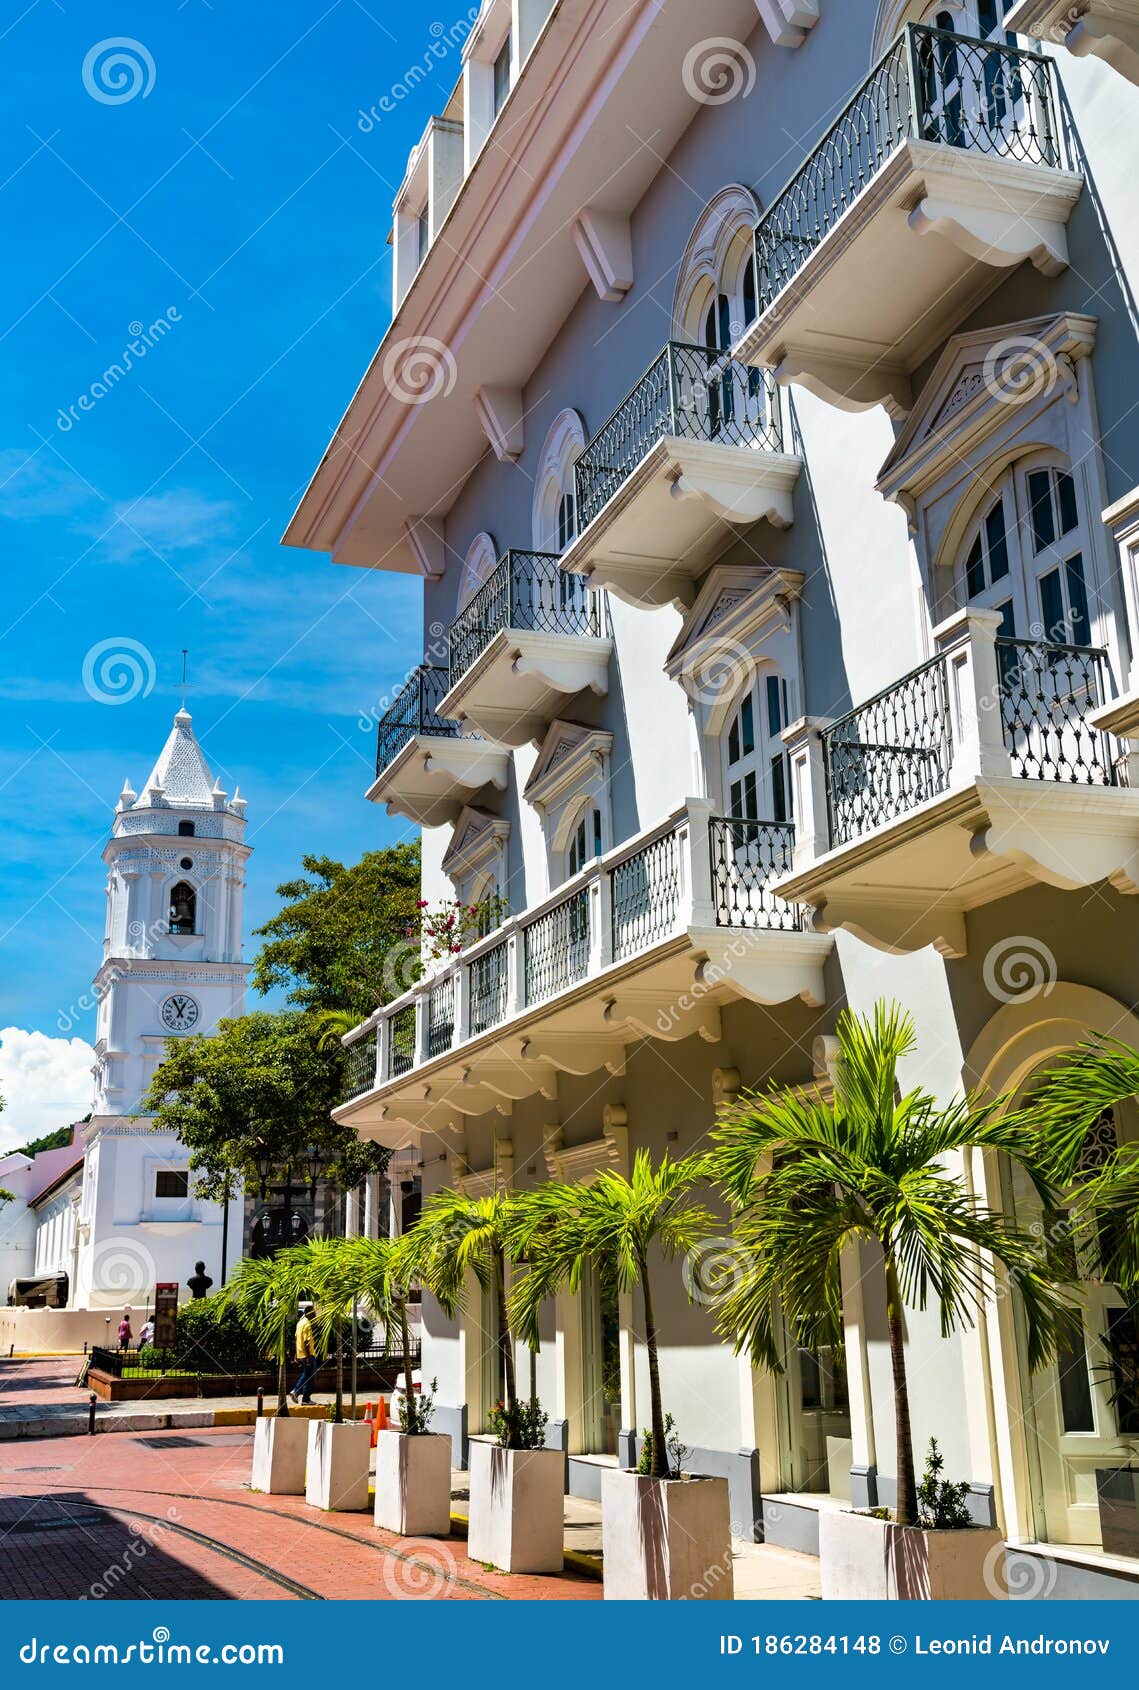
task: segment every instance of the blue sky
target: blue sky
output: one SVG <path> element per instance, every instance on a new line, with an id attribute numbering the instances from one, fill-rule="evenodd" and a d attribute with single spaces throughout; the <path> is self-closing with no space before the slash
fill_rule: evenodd
<path id="1" fill-rule="evenodd" d="M 124 776 L 140 786 L 165 737 L 177 702 L 181 647 L 188 647 L 194 724 L 214 771 L 249 799 L 248 934 L 275 906 L 273 891 L 307 849 L 349 858 L 407 831 L 364 802 L 375 738 L 364 722 L 417 658 L 419 585 L 410 578 L 344 569 L 319 556 L 280 547 L 279 537 L 390 316 L 390 209 L 409 150 L 460 74 L 458 50 L 437 63 L 428 48 L 470 9 L 459 0 L 255 5 L 213 0 L 82 6 L 35 0 L 0 35 L 7 77 L 0 153 L 0 210 L 7 236 L 0 278 L 4 428 L 0 440 L 0 525 L 4 586 L 0 620 L 0 777 L 5 805 L 0 893 L 0 1027 L 90 1039 L 95 1016 L 79 1006 L 99 959 L 103 922 L 103 845 Z M 63 1107 L 78 1048 L 10 1038 L 0 1078 L 10 1102 L 1 1144 Z M 128 702 L 101 700 L 99 652 L 121 648 L 134 667 L 118 671 Z M 358 117 L 426 61 L 433 68 L 377 126 Z M 144 325 L 150 346 L 104 394 L 94 387 Z M 105 42 L 129 41 L 120 69 Z"/>

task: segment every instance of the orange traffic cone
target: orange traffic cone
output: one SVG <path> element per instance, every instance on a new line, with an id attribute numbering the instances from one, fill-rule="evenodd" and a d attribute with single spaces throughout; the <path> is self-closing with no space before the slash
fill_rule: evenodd
<path id="1" fill-rule="evenodd" d="M 382 1397 L 378 1399 L 377 1412 L 377 1418 L 375 1426 L 375 1432 L 383 1429 L 387 1429 L 389 1422 L 387 1400 Z"/>

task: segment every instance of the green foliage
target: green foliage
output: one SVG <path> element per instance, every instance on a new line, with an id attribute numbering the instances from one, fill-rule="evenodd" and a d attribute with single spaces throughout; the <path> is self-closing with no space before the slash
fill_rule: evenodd
<path id="1" fill-rule="evenodd" d="M 930 1438 L 924 1475 L 917 1488 L 919 1524 L 927 1530 L 963 1529 L 973 1526 L 974 1522 L 967 1505 L 970 1487 L 967 1481 L 953 1482 L 942 1479 L 944 1459 L 935 1438 Z"/>
<path id="2" fill-rule="evenodd" d="M 535 1398 L 524 1401 L 498 1402 L 489 1410 L 488 1428 L 502 1448 L 517 1450 L 543 1449 L 549 1416 Z"/>
<path id="3" fill-rule="evenodd" d="M 233 1310 L 264 1351 L 276 1360 L 278 1367 L 278 1417 L 287 1417 L 286 1367 L 292 1355 L 303 1285 L 299 1281 L 295 1264 L 287 1251 L 274 1258 L 243 1258 L 233 1276 L 216 1298 L 221 1308 Z"/>
<path id="4" fill-rule="evenodd" d="M 664 1476 L 673 1479 L 680 1479 L 690 1452 L 675 1433 L 675 1422 L 671 1413 L 665 1413 L 664 1420 L 666 1459 L 665 1463 L 667 1470 Z M 654 1457 L 655 1447 L 653 1431 L 649 1428 L 642 1431 L 642 1444 L 636 1471 L 640 1476 L 652 1476 L 654 1471 Z"/>
<path id="5" fill-rule="evenodd" d="M 303 875 L 277 886 L 285 905 L 256 932 L 265 942 L 253 963 L 252 985 L 259 994 L 286 988 L 288 1004 L 307 1011 L 350 1011 L 354 1025 L 411 984 L 408 932 L 417 931 L 419 919 L 420 857 L 418 842 L 365 854 L 357 864 L 347 866 L 329 857 L 307 854 L 302 857 Z M 399 967 L 392 968 L 392 956 L 403 959 Z"/>
<path id="6" fill-rule="evenodd" d="M 226 1374 L 244 1372 L 262 1366 L 264 1359 L 264 1351 L 235 1308 L 226 1305 L 219 1293 L 183 1305 L 178 1311 L 175 1345 L 166 1358 L 169 1365 L 207 1373 Z M 145 1360 L 148 1350 L 158 1359 L 163 1353 L 149 1345 L 141 1358 L 143 1366 L 158 1365 L 158 1360 Z"/>
<path id="7" fill-rule="evenodd" d="M 41 1153 L 70 1145 L 74 1134 L 74 1126 L 66 1125 L 53 1130 L 20 1147 L 16 1153 L 32 1158 Z"/>
<path id="8" fill-rule="evenodd" d="M 405 1391 L 399 1395 L 397 1412 L 401 1431 L 410 1435 L 422 1435 L 428 1432 L 434 1414 L 438 1384 L 437 1378 L 432 1380 L 429 1390 L 416 1393 L 411 1390 L 411 1380 L 405 1377 Z"/>
<path id="9" fill-rule="evenodd" d="M 797 1341 L 811 1347 L 842 1342 L 841 1257 L 851 1244 L 868 1240 L 881 1251 L 897 1393 L 900 1519 L 912 1524 L 917 1503 L 902 1341 L 905 1307 L 937 1307 L 943 1337 L 972 1322 L 980 1302 L 998 1289 L 992 1263 L 1002 1264 L 1021 1295 L 1028 1363 L 1035 1370 L 1050 1359 L 1071 1316 L 1051 1242 L 1059 1210 L 1036 1139 L 1008 1115 L 1001 1099 L 982 1105 L 963 1097 L 944 1106 L 922 1089 L 902 1090 L 897 1070 L 917 1046 L 912 1021 L 898 1006 L 879 1003 L 871 1019 L 842 1014 L 833 1098 L 792 1091 L 745 1095 L 721 1116 L 711 1165 L 738 1211 L 734 1232 L 739 1255 L 731 1282 L 717 1300 L 717 1327 L 758 1365 L 781 1371 L 785 1321 Z M 979 1202 L 961 1171 L 961 1156 L 972 1150 L 1002 1152 L 1023 1168 L 1039 1196 L 1046 1222 L 1039 1237 Z"/>
<path id="10" fill-rule="evenodd" d="M 629 1178 L 607 1169 L 589 1186 L 550 1182 L 516 1197 L 507 1215 L 508 1244 L 513 1258 L 525 1266 L 511 1294 L 511 1314 L 527 1344 L 538 1348 L 540 1315 L 544 1303 L 564 1287 L 579 1294 L 586 1262 L 593 1262 L 601 1279 L 626 1293 L 639 1286 L 644 1304 L 653 1436 L 649 1457 L 652 1477 L 667 1478 L 667 1432 L 660 1387 L 658 1345 L 649 1269 L 650 1253 L 658 1253 L 667 1261 L 695 1251 L 714 1229 L 713 1215 L 693 1199 L 693 1188 L 705 1173 L 703 1158 L 671 1159 L 666 1153 L 655 1166 L 646 1149 L 637 1151 Z"/>
<path id="11" fill-rule="evenodd" d="M 258 1161 L 268 1159 L 277 1167 L 305 1167 L 311 1149 L 320 1153 L 329 1177 L 348 1189 L 386 1164 L 387 1154 L 361 1142 L 350 1129 L 330 1121 L 330 1111 L 342 1098 L 340 1050 L 321 1049 L 315 1019 L 295 1011 L 278 1014 L 260 1012 L 219 1022 L 216 1034 L 170 1039 L 139 1111 L 154 1117 L 156 1127 L 176 1133 L 190 1151 L 199 1194 L 221 1199 L 242 1179 L 255 1185 Z"/>

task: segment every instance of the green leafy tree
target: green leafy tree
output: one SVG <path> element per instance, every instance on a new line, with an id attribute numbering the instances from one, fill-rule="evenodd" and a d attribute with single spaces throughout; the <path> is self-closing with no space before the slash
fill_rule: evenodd
<path id="1" fill-rule="evenodd" d="M 1022 1296 L 1029 1366 L 1037 1370 L 1052 1356 L 1069 1312 L 1045 1238 L 1034 1236 L 978 1202 L 952 1160 L 972 1148 L 1002 1152 L 1024 1167 L 1048 1213 L 1055 1214 L 1053 1197 L 1031 1137 L 995 1103 L 983 1110 L 964 1097 L 944 1107 L 923 1090 L 900 1091 L 897 1065 L 917 1047 L 912 1021 L 898 1006 L 878 1004 L 872 1018 L 841 1015 L 833 1099 L 774 1089 L 766 1095 L 746 1095 L 724 1113 L 715 1135 L 713 1169 L 738 1211 L 734 1227 L 739 1254 L 716 1299 L 717 1325 L 759 1365 L 781 1371 L 783 1321 L 805 1345 L 842 1344 L 841 1256 L 856 1241 L 870 1241 L 881 1252 L 895 1400 L 899 1522 L 914 1525 L 918 1508 L 904 1339 L 905 1309 L 937 1305 L 943 1337 L 972 1322 L 979 1302 L 994 1288 L 990 1258 L 1006 1268 Z"/>
<path id="2" fill-rule="evenodd" d="M 344 1238 L 327 1245 L 329 1272 L 323 1286 L 329 1309 L 340 1308 L 342 1319 L 356 1307 L 367 1307 L 384 1328 L 389 1348 L 399 1347 L 402 1354 L 405 1389 L 402 1416 L 403 1429 L 414 1435 L 426 1430 L 426 1418 L 421 1419 L 422 1404 L 412 1390 L 412 1357 L 407 1298 L 420 1281 L 416 1263 L 417 1244 L 410 1233 L 399 1239 Z"/>
<path id="3" fill-rule="evenodd" d="M 1065 1191 L 1073 1236 L 1090 1239 L 1094 1257 L 1088 1271 L 1133 1293 L 1139 1292 L 1139 1142 L 1121 1144 L 1096 1164 L 1088 1165 L 1084 1148 L 1100 1119 L 1128 1101 L 1139 1100 L 1139 1051 L 1121 1042 L 1099 1038 L 1081 1045 L 1071 1056 L 1049 1068 L 1018 1118 L 1038 1137 L 1039 1153 L 1054 1183 Z"/>
<path id="4" fill-rule="evenodd" d="M 302 859 L 303 875 L 276 888 L 285 905 L 255 932 L 264 942 L 252 968 L 252 987 L 261 994 L 285 988 L 289 1004 L 303 1010 L 349 1012 L 353 1026 L 407 988 L 418 976 L 420 857 L 418 842 L 365 854 L 357 864 L 347 866 L 330 857 L 306 854 Z"/>
<path id="5" fill-rule="evenodd" d="M 245 1258 L 240 1262 L 234 1275 L 218 1297 L 220 1309 L 234 1309 L 246 1328 L 276 1361 L 278 1370 L 278 1417 L 288 1417 L 287 1370 L 299 1317 L 299 1304 L 304 1288 L 287 1251 L 276 1258 Z"/>
<path id="6" fill-rule="evenodd" d="M 510 1305 L 522 1337 L 537 1348 L 541 1306 L 563 1286 L 579 1293 L 584 1265 L 589 1260 L 624 1293 L 640 1287 L 643 1303 L 651 1405 L 651 1448 L 649 1471 L 653 1478 L 669 1478 L 669 1421 L 664 1412 L 659 1365 L 659 1343 L 650 1265 L 655 1255 L 669 1261 L 698 1249 L 715 1227 L 711 1213 L 693 1199 L 693 1188 L 705 1170 L 702 1158 L 672 1159 L 666 1154 L 655 1166 L 646 1149 L 636 1153 L 630 1178 L 605 1170 L 591 1186 L 550 1182 L 516 1197 L 508 1220 L 510 1251 L 526 1265 L 514 1289 Z"/>
<path id="7" fill-rule="evenodd" d="M 175 1133 L 189 1150 L 200 1194 L 223 1199 L 240 1180 L 255 1186 L 260 1167 L 304 1169 L 315 1154 L 325 1177 L 351 1190 L 370 1172 L 383 1171 L 388 1153 L 360 1141 L 350 1129 L 332 1122 L 329 1114 L 342 1096 L 342 1060 L 338 1048 L 322 1049 L 316 1019 L 297 1011 L 278 1013 L 260 1012 L 220 1022 L 216 1034 L 170 1039 L 139 1110 L 153 1117 L 157 1128 Z"/>

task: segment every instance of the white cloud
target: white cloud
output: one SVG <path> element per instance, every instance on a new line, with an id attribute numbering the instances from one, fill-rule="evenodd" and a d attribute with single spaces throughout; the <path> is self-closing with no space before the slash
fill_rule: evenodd
<path id="1" fill-rule="evenodd" d="M 13 1149 L 47 1132 L 82 1118 L 91 1108 L 93 1085 L 91 1070 L 94 1059 L 94 1049 L 80 1038 L 61 1038 L 9 1026 L 0 1031 L 0 1092 L 6 1105 L 0 1117 L 0 1154 Z"/>

